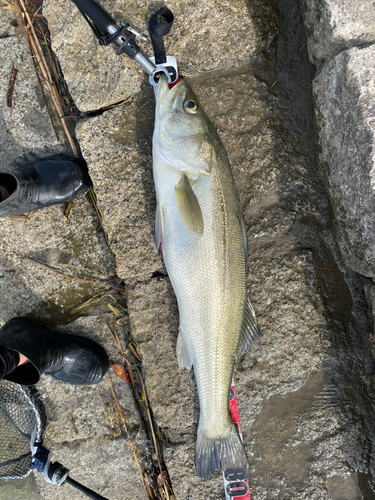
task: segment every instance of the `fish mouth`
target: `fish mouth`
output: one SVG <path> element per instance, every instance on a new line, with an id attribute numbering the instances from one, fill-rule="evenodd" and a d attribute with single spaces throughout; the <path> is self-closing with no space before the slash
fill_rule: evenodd
<path id="1" fill-rule="evenodd" d="M 157 109 L 160 111 L 172 111 L 175 107 L 177 103 L 177 98 L 179 95 L 181 89 L 184 88 L 184 82 L 182 81 L 178 82 L 172 89 L 169 89 L 167 78 L 165 75 L 162 75 L 158 83 L 156 98 Z"/>

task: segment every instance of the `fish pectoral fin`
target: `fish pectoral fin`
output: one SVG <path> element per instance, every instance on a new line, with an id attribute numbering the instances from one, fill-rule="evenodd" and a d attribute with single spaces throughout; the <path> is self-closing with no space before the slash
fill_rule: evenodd
<path id="1" fill-rule="evenodd" d="M 236 361 L 238 361 L 243 354 L 247 351 L 251 349 L 254 345 L 260 341 L 260 335 L 258 327 L 254 310 L 249 298 L 248 297 L 244 310 L 243 320 L 241 332 L 239 342 L 238 353 L 237 351 Z"/>
<path id="2" fill-rule="evenodd" d="M 182 335 L 181 329 L 179 329 L 179 333 L 178 335 L 176 348 L 176 352 L 178 363 L 180 369 L 187 368 L 185 369 L 189 370 L 192 368 L 192 362 L 189 353 Z"/>
<path id="3" fill-rule="evenodd" d="M 156 252 L 159 248 L 160 245 L 163 251 L 164 248 L 165 230 L 165 226 L 164 211 L 163 206 L 161 203 L 157 203 L 156 215 L 155 220 L 155 231 L 154 244 Z"/>
<path id="4" fill-rule="evenodd" d="M 203 234 L 203 217 L 199 203 L 186 175 L 184 173 L 174 188 L 180 218 L 185 227 L 190 230 L 199 234 Z"/>

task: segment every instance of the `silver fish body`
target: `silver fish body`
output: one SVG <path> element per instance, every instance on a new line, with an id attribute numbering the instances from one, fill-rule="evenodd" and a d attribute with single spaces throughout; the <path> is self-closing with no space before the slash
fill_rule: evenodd
<path id="1" fill-rule="evenodd" d="M 182 81 L 169 91 L 166 79 L 162 79 L 159 84 L 156 99 L 156 112 L 153 142 L 153 170 L 157 201 L 155 245 L 161 244 L 166 268 L 177 298 L 180 317 L 180 331 L 177 343 L 177 354 L 180 367 L 194 368 L 200 404 L 200 417 L 196 448 L 196 470 L 201 480 L 209 480 L 217 468 L 241 467 L 248 471 L 247 458 L 229 412 L 228 397 L 236 356 L 257 341 L 259 336 L 253 310 L 247 296 L 245 280 L 246 240 L 241 209 L 227 155 L 215 130 L 203 111 L 187 83 Z"/>

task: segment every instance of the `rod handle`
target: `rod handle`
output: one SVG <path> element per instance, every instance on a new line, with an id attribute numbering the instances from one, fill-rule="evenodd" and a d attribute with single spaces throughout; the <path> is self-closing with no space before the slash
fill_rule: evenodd
<path id="1" fill-rule="evenodd" d="M 78 8 L 84 12 L 103 33 L 107 34 L 107 28 L 111 25 L 116 26 L 116 24 L 112 17 L 97 3 L 93 0 L 72 0 Z"/>
<path id="2" fill-rule="evenodd" d="M 108 500 L 108 499 L 88 488 L 68 476 L 65 481 L 67 483 L 79 490 L 83 493 L 90 498 L 94 500 Z"/>

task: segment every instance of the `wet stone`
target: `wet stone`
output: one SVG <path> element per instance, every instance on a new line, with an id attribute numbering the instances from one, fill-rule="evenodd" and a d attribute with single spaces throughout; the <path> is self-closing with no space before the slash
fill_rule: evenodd
<path id="1" fill-rule="evenodd" d="M 27 492 L 28 498 L 30 500 L 43 500 L 39 492 L 33 473 L 24 479 L 15 481 L 15 480 L 0 481 L 0 498 L 5 500 L 9 499 L 16 500 L 25 500 L 25 492 Z"/>
<path id="2" fill-rule="evenodd" d="M 70 474 L 72 478 L 108 499 L 121 500 L 125 499 L 124 490 L 128 498 L 142 500 L 146 497 L 139 477 L 139 473 L 133 459 L 131 449 L 126 439 L 120 438 L 113 440 L 99 436 L 93 439 L 74 442 L 65 442 L 53 447 L 55 458 L 70 470 Z M 68 484 L 59 487 L 46 482 L 41 474 L 35 477 L 43 500 L 67 500 L 82 500 L 83 494 Z"/>
<path id="3" fill-rule="evenodd" d="M 12 168 L 16 162 L 21 160 L 21 164 L 43 156 L 68 150 L 65 139 L 60 130 L 61 138 L 57 139 L 50 119 L 45 104 L 35 72 L 29 48 L 26 40 L 21 31 L 18 36 L 12 36 L 5 38 L 0 38 L 0 98 L 2 105 L 0 109 L 0 128 L 1 132 L 0 143 L 0 164 L 2 170 Z M 13 65 L 15 65 L 18 71 L 15 82 L 11 108 L 7 104 L 7 98 L 10 80 L 12 73 Z M 0 12 L 0 20 L 2 17 L 2 12 Z"/>
<path id="4" fill-rule="evenodd" d="M 229 156 L 244 215 L 249 247 L 247 284 L 261 330 L 262 342 L 244 356 L 236 368 L 235 378 L 245 445 L 251 466 L 250 485 L 252 497 L 258 500 L 330 500 L 344 494 L 349 500 L 370 499 L 374 482 L 373 424 L 374 404 L 370 382 L 373 370 L 364 319 L 359 329 L 352 313 L 355 291 L 336 250 L 327 222 L 328 204 L 316 174 L 309 90 L 311 70 L 303 51 L 302 26 L 291 23 L 300 18 L 293 2 L 279 2 L 279 35 L 275 52 L 279 63 L 249 57 L 268 47 L 276 32 L 273 3 L 211 2 L 171 5 L 174 12 L 181 10 L 173 30 L 179 35 L 166 40 L 174 50 L 199 99 L 220 134 Z M 69 224 L 61 222 L 63 206 L 39 211 L 26 223 L 22 220 L 4 220 L 1 295 L 5 297 L 2 322 L 17 314 L 31 314 L 54 325 L 70 322 L 69 309 L 103 289 L 70 281 L 19 259 L 24 254 L 72 274 L 109 281 L 115 273 L 126 282 L 130 329 L 142 359 L 142 370 L 155 420 L 165 435 L 164 457 L 177 499 L 217 499 L 224 494 L 219 471 L 211 482 L 201 483 L 194 471 L 194 452 L 199 411 L 193 372 L 179 371 L 175 354 L 179 320 L 176 301 L 160 255 L 153 250 L 155 198 L 152 176 L 151 143 L 154 117 L 153 91 L 143 83 L 142 72 L 124 57 L 111 60 L 112 50 L 100 48 L 72 3 L 51 1 L 45 5 L 55 46 L 74 98 L 81 110 L 96 109 L 137 92 L 137 96 L 125 104 L 80 122 L 76 133 L 88 164 L 109 246 L 116 258 L 116 270 L 88 199 L 75 203 Z M 112 500 L 145 497 L 128 441 L 121 436 L 106 380 L 94 388 L 72 388 L 45 377 L 38 386 L 50 415 L 45 444 L 54 450 L 56 458 L 71 469 L 72 476 Z M 32 122 L 44 109 L 39 99 L 36 114 L 29 114 L 28 91 L 35 83 L 28 83 L 24 88 L 18 128 L 4 109 L 7 128 L 4 159 L 10 169 L 41 152 L 60 150 L 50 131 L 47 145 L 38 136 L 48 133 L 45 125 Z M 101 317 L 88 316 L 57 330 L 84 334 L 104 344 L 114 362 L 119 359 Z M 143 5 L 103 2 L 110 12 L 122 14 L 142 32 Z M 82 497 L 66 485 L 59 489 L 47 484 L 40 475 L 36 482 L 44 500 Z M 133 437 L 139 428 L 126 383 L 113 379 L 122 406 L 131 413 L 129 424 Z M 13 55 L 3 38 L 7 77 L 2 80 L 5 96 Z M 282 44 L 295 34 L 299 57 L 293 59 Z M 366 86 L 369 82 L 364 69 L 355 68 Z M 284 15 L 289 32 L 283 32 L 281 20 Z M 200 19 L 198 29 L 190 30 L 194 19 Z M 142 433 L 139 442 L 143 449 L 147 444 Z M 276 64 L 269 71 L 259 67 Z M 24 139 L 16 134 L 28 130 Z"/>
<path id="5" fill-rule="evenodd" d="M 257 18 L 265 29 L 261 35 L 258 30 L 258 21 L 254 21 L 251 15 L 252 7 L 245 0 L 231 1 L 210 0 L 203 2 L 181 2 L 174 0 L 167 4 L 175 15 L 175 21 L 169 35 L 165 37 L 166 53 L 176 57 L 179 65 L 179 71 L 186 76 L 194 76 L 200 73 L 229 67 L 234 68 L 253 55 L 269 46 L 276 33 L 274 12 L 269 6 L 259 3 L 262 15 Z M 125 55 L 118 57 L 112 47 L 101 47 L 75 5 L 69 0 L 58 1 L 50 0 L 44 3 L 43 11 L 48 21 L 51 32 L 52 45 L 59 59 L 66 80 L 75 103 L 81 111 L 95 110 L 121 101 L 138 92 L 146 78 L 142 69 Z M 141 33 L 148 34 L 148 25 L 146 21 L 162 4 L 148 5 L 144 0 L 136 0 L 130 3 L 124 0 L 108 0 L 100 3 L 117 21 L 127 22 Z M 152 46 L 137 39 L 141 48 L 148 57 L 153 55 Z"/>
<path id="6" fill-rule="evenodd" d="M 316 102 L 316 114 L 318 122 L 320 148 L 320 161 L 323 178 L 327 187 L 334 213 L 337 239 L 345 264 L 352 269 L 368 277 L 375 277 L 375 223 L 372 215 L 375 198 L 374 192 L 375 108 L 374 102 L 375 92 L 375 81 L 373 69 L 375 62 L 375 45 L 362 49 L 354 48 L 341 52 L 336 58 L 326 65 L 314 80 L 313 89 Z"/>
<path id="7" fill-rule="evenodd" d="M 162 258 L 154 250 L 153 238 L 155 219 L 155 204 L 152 171 L 151 143 L 153 127 L 153 92 L 148 86 L 139 96 L 127 104 L 106 112 L 100 116 L 83 120 L 77 126 L 76 132 L 84 156 L 88 164 L 103 222 L 104 229 L 108 236 L 109 247 L 115 255 L 117 274 L 127 282 L 132 281 L 133 276 L 147 277 L 163 268 Z"/>
<path id="8" fill-rule="evenodd" d="M 361 429 L 350 418 L 337 410 L 349 403 L 332 379 L 336 369 L 331 360 L 332 334 L 324 313 L 324 305 L 319 292 L 315 256 L 306 244 L 299 249 L 298 242 L 304 232 L 309 232 L 309 222 L 318 220 L 318 204 L 325 201 L 316 197 L 308 156 L 302 151 L 304 128 L 289 129 L 277 121 L 278 106 L 282 106 L 282 92 L 274 94 L 262 79 L 255 77 L 247 65 L 236 73 L 220 72 L 191 79 L 191 84 L 205 110 L 218 130 L 228 153 L 245 217 L 249 249 L 247 284 L 261 330 L 262 342 L 243 358 L 235 373 L 244 439 L 251 466 L 250 488 L 254 498 L 265 500 L 269 498 L 328 499 L 325 479 L 335 474 L 345 477 L 352 472 L 347 463 L 351 452 L 362 465 L 367 460 L 350 439 L 357 439 Z M 152 248 L 155 197 L 152 185 L 151 144 L 153 123 L 152 92 L 145 89 L 130 103 L 79 123 L 77 133 L 84 155 L 88 162 L 109 242 L 116 255 L 118 274 L 128 282 L 128 306 L 131 331 L 142 359 L 143 374 L 156 422 L 165 433 L 164 456 L 177 498 L 217 498 L 223 492 L 220 472 L 209 483 L 200 483 L 194 471 L 194 453 L 199 410 L 193 373 L 178 370 L 175 352 L 178 329 L 178 312 L 175 298 L 160 257 Z M 144 274 L 147 267 L 157 273 L 151 278 Z M 130 269 L 141 276 L 131 277 L 127 273 Z M 103 153 L 93 153 L 101 143 Z M 352 443 L 345 448 L 342 440 Z"/>
<path id="9" fill-rule="evenodd" d="M 362 493 L 359 487 L 358 480 L 358 473 L 354 473 L 347 476 L 343 476 L 337 475 L 331 476 L 327 481 L 328 492 L 333 500 L 348 500 L 359 499 L 363 498 Z"/>
<path id="10" fill-rule="evenodd" d="M 26 315 L 51 325 L 70 322 L 73 316 L 69 316 L 69 311 L 76 307 L 93 295 L 103 291 L 103 287 L 70 279 L 23 259 L 25 257 L 56 269 L 69 276 L 97 281 L 106 282 L 113 278 L 112 260 L 105 246 L 104 238 L 98 231 L 100 227 L 90 201 L 84 198 L 76 202 L 70 214 L 70 219 L 67 223 L 63 221 L 64 206 L 58 206 L 40 210 L 33 213 L 30 220 L 1 218 L 0 225 L 3 237 L 0 243 L 1 269 L 0 291 L 2 299 L 1 324 L 15 316 Z"/>
<path id="11" fill-rule="evenodd" d="M 35 211 L 27 222 L 22 218 L 0 218 L 0 228 L 2 236 L 0 243 L 0 289 L 1 303 L 0 320 L 1 324 L 15 316 L 28 315 L 51 324 L 70 321 L 69 310 L 103 289 L 96 286 L 63 277 L 22 259 L 26 257 L 55 268 L 66 274 L 80 278 L 106 282 L 114 276 L 113 263 L 91 202 L 86 196 L 74 202 L 68 222 L 63 221 L 64 205 L 59 205 Z M 69 150 L 61 131 L 59 142 L 56 137 L 41 93 L 25 38 L 10 37 L 0 40 L 0 98 L 3 105 L 0 110 L 0 162 L 2 170 L 10 171 L 32 160 Z M 5 106 L 13 62 L 18 68 L 12 107 Z"/>
<path id="12" fill-rule="evenodd" d="M 366 299 L 370 307 L 371 314 L 372 318 L 372 330 L 369 336 L 369 342 L 372 354 L 375 359 L 375 284 L 371 279 L 371 282 L 365 284 L 364 288 Z"/>

